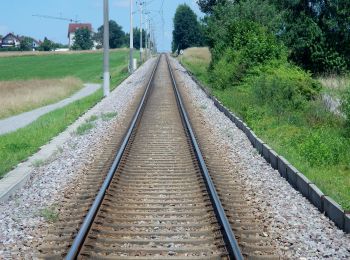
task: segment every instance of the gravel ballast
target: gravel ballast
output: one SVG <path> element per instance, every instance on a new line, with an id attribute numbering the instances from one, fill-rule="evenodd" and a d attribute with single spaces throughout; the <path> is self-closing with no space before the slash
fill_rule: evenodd
<path id="1" fill-rule="evenodd" d="M 252 206 L 252 212 L 263 213 L 258 215 L 263 219 L 270 235 L 277 245 L 278 254 L 283 258 L 298 259 L 318 259 L 322 258 L 337 259 L 350 259 L 350 235 L 337 228 L 333 223 L 296 190 L 292 188 L 288 182 L 261 157 L 251 144 L 247 136 L 240 130 L 223 113 L 218 110 L 214 104 L 191 78 L 183 67 L 177 61 L 173 59 L 174 70 L 186 93 L 196 108 L 197 112 L 203 116 L 203 127 L 210 129 L 211 137 L 215 139 L 219 149 L 228 149 L 227 158 L 235 168 L 235 174 L 244 184 L 245 196 Z"/>
<path id="2" fill-rule="evenodd" d="M 45 229 L 50 219 L 56 216 L 50 212 L 54 212 L 58 202 L 63 199 L 64 190 L 68 188 L 74 188 L 74 181 L 78 180 L 90 166 L 93 160 L 103 149 L 104 144 L 108 143 L 108 139 L 111 131 L 118 131 L 118 126 L 124 117 L 131 103 L 144 87 L 147 81 L 156 59 L 151 59 L 142 66 L 132 75 L 121 84 L 106 98 L 91 109 L 72 125 L 75 130 L 70 133 L 70 137 L 51 156 L 49 160 L 44 162 L 37 162 L 32 168 L 31 177 L 25 187 L 17 191 L 8 201 L 0 203 L 0 258 L 5 258 L 10 256 L 12 252 L 21 252 L 21 256 L 31 252 L 30 246 L 31 241 L 40 239 L 41 235 L 41 229 Z M 77 134 L 76 129 L 90 120 L 94 127 L 85 133 Z"/>

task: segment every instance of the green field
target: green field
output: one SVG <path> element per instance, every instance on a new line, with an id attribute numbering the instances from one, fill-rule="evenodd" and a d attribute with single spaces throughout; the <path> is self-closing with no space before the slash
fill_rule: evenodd
<path id="1" fill-rule="evenodd" d="M 45 144 L 64 130 L 90 108 L 102 99 L 102 91 L 101 89 L 87 97 L 72 103 L 63 108 L 51 112 L 41 117 L 29 125 L 14 132 L 0 136 L 0 179 L 20 162 L 25 160 L 37 151 Z M 48 55 L 32 56 L 4 57 L 0 58 L 0 80 L 23 80 L 35 78 L 43 79 L 64 77 L 69 76 L 77 77 L 84 81 L 95 82 L 101 82 L 102 58 L 102 53 L 82 53 L 77 54 L 66 54 Z M 127 50 L 120 50 L 111 52 L 111 74 L 112 78 L 111 91 L 128 76 L 127 66 L 128 62 L 128 54 Z M 101 119 L 106 120 L 108 114 Z M 137 51 L 134 56 L 137 57 Z"/>
<path id="2" fill-rule="evenodd" d="M 0 81 L 36 79 L 40 79 L 61 78 L 69 76 L 77 77 L 84 82 L 88 82 L 97 83 L 101 81 L 102 72 L 103 56 L 103 52 L 98 52 L 94 53 L 78 53 L 41 55 L 25 56 L 0 57 Z M 112 83 L 118 81 L 119 73 L 122 70 L 127 68 L 128 60 L 128 50 L 122 48 L 121 50 L 111 51 L 110 60 Z"/>
<path id="3" fill-rule="evenodd" d="M 304 111 L 288 111 L 280 115 L 276 115 L 270 105 L 259 105 L 249 85 L 230 87 L 222 91 L 211 87 L 208 75 L 209 59 L 196 58 L 190 55 L 186 57 L 186 51 L 185 56 L 181 58 L 183 64 L 205 85 L 210 88 L 213 94 L 227 107 L 236 114 L 243 119 L 254 132 L 275 150 L 282 155 L 319 187 L 325 194 L 330 196 L 340 204 L 346 210 L 350 211 L 350 140 L 342 118 L 336 116 L 325 109 L 322 103 L 318 100 L 311 102 L 308 108 Z"/>

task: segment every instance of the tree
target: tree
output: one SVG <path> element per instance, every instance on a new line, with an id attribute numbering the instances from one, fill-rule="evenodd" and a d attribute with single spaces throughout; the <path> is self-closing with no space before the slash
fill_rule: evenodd
<path id="1" fill-rule="evenodd" d="M 54 47 L 53 45 L 55 44 L 51 41 L 46 38 L 48 37 L 45 37 L 43 43 L 40 45 L 39 50 L 40 51 L 51 51 Z"/>
<path id="2" fill-rule="evenodd" d="M 74 43 L 72 47 L 73 50 L 88 50 L 92 49 L 93 45 L 93 42 L 91 33 L 89 29 L 85 28 L 81 28 L 76 30 L 74 38 Z"/>
<path id="3" fill-rule="evenodd" d="M 225 0 L 197 0 L 197 4 L 199 5 L 201 11 L 205 13 L 210 14 L 212 13 L 215 6 L 219 4 L 223 4 L 227 1 Z M 234 1 L 237 2 L 239 1 Z"/>
<path id="4" fill-rule="evenodd" d="M 122 28 L 118 23 L 113 20 L 109 20 L 109 40 L 110 48 L 118 48 L 122 47 L 125 43 L 125 33 L 122 29 Z M 103 45 L 103 39 L 104 27 L 103 25 L 98 28 L 98 32 L 95 34 L 94 39 L 98 44 L 101 48 Z"/>
<path id="5" fill-rule="evenodd" d="M 196 15 L 187 4 L 183 4 L 179 5 L 176 11 L 174 19 L 173 41 L 172 44 L 172 51 L 180 50 L 185 49 L 189 47 L 196 46 L 203 46 L 203 34 L 199 23 Z"/>
<path id="6" fill-rule="evenodd" d="M 140 29 L 136 27 L 136 28 L 133 29 L 133 40 L 134 48 L 139 49 L 140 49 Z M 142 47 L 145 48 L 146 38 L 146 32 L 143 28 L 142 33 L 143 36 L 142 41 Z M 129 40 L 128 38 L 127 40 Z"/>
<path id="7" fill-rule="evenodd" d="M 33 46 L 33 39 L 29 37 L 24 37 L 21 39 L 20 46 L 20 50 L 23 51 L 28 51 L 32 50 Z"/>

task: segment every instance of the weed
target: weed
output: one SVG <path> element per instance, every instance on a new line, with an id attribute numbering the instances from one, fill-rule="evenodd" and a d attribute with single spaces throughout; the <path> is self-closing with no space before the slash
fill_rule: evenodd
<path id="1" fill-rule="evenodd" d="M 207 107 L 206 105 L 201 105 L 200 108 L 204 110 L 208 108 Z"/>
<path id="2" fill-rule="evenodd" d="M 98 118 L 98 116 L 94 115 L 90 116 L 86 121 L 87 123 L 96 121 Z"/>
<path id="3" fill-rule="evenodd" d="M 58 210 L 57 209 L 57 205 L 53 205 L 47 208 L 41 209 L 39 213 L 46 221 L 51 222 L 56 222 L 58 220 L 59 216 Z"/>
<path id="4" fill-rule="evenodd" d="M 84 123 L 79 126 L 76 131 L 76 134 L 79 135 L 83 135 L 89 132 L 94 126 L 94 124 L 90 122 L 86 122 L 88 123 Z"/>
<path id="5" fill-rule="evenodd" d="M 101 117 L 103 121 L 108 121 L 112 119 L 117 116 L 117 113 L 115 112 L 110 112 L 106 113 L 102 113 L 101 116 Z"/>
<path id="6" fill-rule="evenodd" d="M 34 161 L 33 161 L 32 165 L 37 168 L 45 165 L 46 163 L 46 161 L 42 159 L 38 159 Z"/>

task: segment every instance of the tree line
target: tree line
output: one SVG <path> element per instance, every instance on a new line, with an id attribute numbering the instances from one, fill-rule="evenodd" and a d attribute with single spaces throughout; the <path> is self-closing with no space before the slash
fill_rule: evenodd
<path id="1" fill-rule="evenodd" d="M 90 50 L 94 45 L 94 41 L 97 45 L 98 49 L 103 47 L 103 41 L 104 27 L 103 25 L 98 28 L 97 32 L 92 34 L 88 29 L 84 28 L 78 29 L 75 33 L 74 43 L 72 47 L 73 50 Z M 129 47 L 129 42 L 130 34 L 123 31 L 122 27 L 114 20 L 109 20 L 109 42 L 110 48 L 114 48 Z M 133 28 L 133 38 L 134 48 L 139 49 L 140 47 L 140 28 Z M 143 34 L 143 47 L 145 46 L 146 40 L 146 32 L 143 28 L 142 32 Z"/>
<path id="2" fill-rule="evenodd" d="M 267 29 L 275 39 L 287 48 L 289 61 L 315 74 L 343 73 L 350 70 L 350 1 L 346 0 L 252 0 L 237 0 L 233 1 L 225 0 L 197 0 L 200 10 L 207 14 L 203 21 L 206 25 L 209 46 L 212 48 L 215 41 L 212 36 L 217 36 L 214 30 L 227 30 L 227 26 L 234 20 L 249 21 L 262 27 Z M 213 24 L 219 26 L 218 28 L 212 28 Z M 215 22 L 217 21 L 223 22 L 220 24 Z"/>

